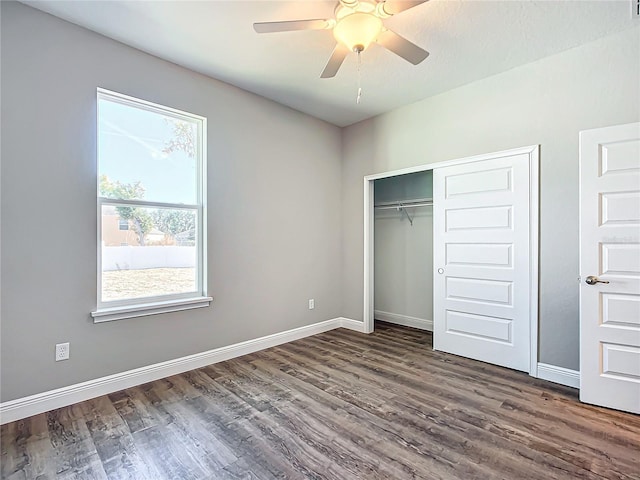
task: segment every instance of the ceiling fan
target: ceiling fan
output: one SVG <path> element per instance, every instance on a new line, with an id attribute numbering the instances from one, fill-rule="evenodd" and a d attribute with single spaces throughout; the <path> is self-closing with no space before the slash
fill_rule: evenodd
<path id="1" fill-rule="evenodd" d="M 334 77 L 348 54 L 352 52 L 359 54 L 367 48 L 373 42 L 377 43 L 415 65 L 426 59 L 429 53 L 425 50 L 385 27 L 383 20 L 404 11 L 423 3 L 428 0 L 405 1 L 401 0 L 339 0 L 335 10 L 335 18 L 327 19 L 316 19 L 270 22 L 260 22 L 254 23 L 254 30 L 258 33 L 270 33 L 303 30 L 318 30 L 327 29 L 332 30 L 337 43 L 320 77 L 327 78 Z"/>

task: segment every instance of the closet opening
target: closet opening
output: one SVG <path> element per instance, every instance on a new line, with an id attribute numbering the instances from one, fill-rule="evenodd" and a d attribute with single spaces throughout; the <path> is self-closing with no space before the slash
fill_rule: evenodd
<path id="1" fill-rule="evenodd" d="M 429 331 L 433 331 L 433 172 L 429 170 L 377 179 L 373 182 L 374 200 L 374 322 L 384 322 L 402 325 Z"/>
<path id="2" fill-rule="evenodd" d="M 364 286 L 363 333 L 372 333 L 377 320 L 433 331 L 433 349 L 537 375 L 538 331 L 538 237 L 539 145 L 518 148 L 364 176 Z"/>

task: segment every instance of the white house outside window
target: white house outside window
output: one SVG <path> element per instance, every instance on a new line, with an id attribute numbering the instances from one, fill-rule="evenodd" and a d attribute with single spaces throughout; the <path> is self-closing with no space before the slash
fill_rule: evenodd
<path id="1" fill-rule="evenodd" d="M 98 239 L 99 245 L 97 310 L 92 314 L 97 322 L 206 306 L 212 298 L 206 297 L 205 258 L 205 144 L 206 118 L 104 90 L 98 88 Z"/>

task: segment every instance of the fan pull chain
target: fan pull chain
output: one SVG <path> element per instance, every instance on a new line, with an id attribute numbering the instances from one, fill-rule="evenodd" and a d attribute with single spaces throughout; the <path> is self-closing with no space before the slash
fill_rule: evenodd
<path id="1" fill-rule="evenodd" d="M 357 91 L 356 104 L 360 104 L 362 94 L 361 81 L 361 67 L 362 63 L 361 56 L 361 51 L 359 48 L 357 51 Z"/>

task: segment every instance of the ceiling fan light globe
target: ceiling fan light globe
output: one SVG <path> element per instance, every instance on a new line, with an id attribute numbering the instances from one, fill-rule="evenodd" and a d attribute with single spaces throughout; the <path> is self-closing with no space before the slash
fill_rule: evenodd
<path id="1" fill-rule="evenodd" d="M 356 51 L 361 51 L 367 48 L 379 35 L 383 27 L 382 20 L 373 14 L 360 12 L 356 12 L 339 19 L 333 30 L 333 33 L 336 40 L 346 46 L 349 50 Z"/>
<path id="2" fill-rule="evenodd" d="M 339 4 L 344 7 L 351 8 L 355 8 L 358 6 L 359 2 L 359 0 L 339 0 Z"/>

